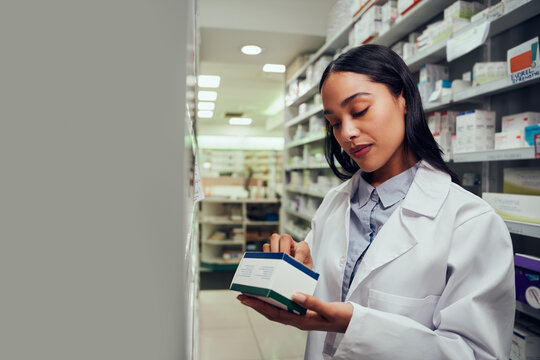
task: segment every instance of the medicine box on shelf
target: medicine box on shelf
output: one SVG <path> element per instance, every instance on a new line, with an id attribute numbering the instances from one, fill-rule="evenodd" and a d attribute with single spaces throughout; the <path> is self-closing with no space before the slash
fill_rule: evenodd
<path id="1" fill-rule="evenodd" d="M 291 297 L 296 292 L 301 292 L 312 296 L 315 289 L 319 275 L 287 254 L 280 252 L 276 253 L 264 252 L 246 252 L 243 257 L 236 271 L 229 289 L 244 293 L 258 298 L 277 307 L 302 315 L 306 313 L 306 309 L 292 301 Z"/>
<path id="2" fill-rule="evenodd" d="M 522 195 L 498 193 L 483 193 L 482 198 L 490 204 L 502 218 L 508 220 L 525 222 L 537 224 L 540 224 L 540 212 L 537 210 L 540 209 L 540 196 L 532 195 Z"/>
<path id="3" fill-rule="evenodd" d="M 520 254 L 515 254 L 514 258 L 515 274 L 516 300 L 526 304 L 536 309 L 540 309 L 540 258 L 528 255 Z"/>

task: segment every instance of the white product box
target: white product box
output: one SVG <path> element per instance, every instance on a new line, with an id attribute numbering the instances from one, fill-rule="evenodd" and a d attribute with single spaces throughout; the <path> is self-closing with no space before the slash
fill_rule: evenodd
<path id="1" fill-rule="evenodd" d="M 398 0 L 397 3 L 398 14 L 403 15 L 413 7 L 413 6 L 417 4 L 420 0 Z"/>
<path id="2" fill-rule="evenodd" d="M 503 173 L 503 193 L 532 195 L 540 195 L 540 168 L 504 168 Z"/>
<path id="3" fill-rule="evenodd" d="M 472 3 L 466 1 L 458 0 L 444 10 L 444 19 L 448 19 L 453 17 L 456 18 L 464 18 L 469 19 L 472 14 Z"/>
<path id="4" fill-rule="evenodd" d="M 403 58 L 403 45 L 406 43 L 402 41 L 400 41 L 392 46 L 391 49 L 397 54 L 401 57 Z"/>
<path id="5" fill-rule="evenodd" d="M 445 130 L 444 130 L 434 135 L 435 142 L 436 141 L 437 142 L 445 154 L 450 155 L 452 151 L 452 136 L 449 131 Z"/>
<path id="6" fill-rule="evenodd" d="M 536 360 L 540 359 L 540 337 L 537 333 L 532 332 L 525 327 L 518 323 L 515 323 L 512 338 L 510 360 Z"/>
<path id="7" fill-rule="evenodd" d="M 404 43 L 403 45 L 402 58 L 405 59 L 412 57 L 416 54 L 417 51 L 416 44 L 412 43 Z"/>
<path id="8" fill-rule="evenodd" d="M 540 203 L 540 196 L 530 195 L 521 195 L 497 193 L 483 193 L 482 198 L 490 204 L 503 219 L 517 221 L 540 224 Z"/>
<path id="9" fill-rule="evenodd" d="M 257 252 L 246 252 L 241 260 L 230 285 L 230 289 L 244 293 L 258 298 L 280 308 L 299 314 L 305 314 L 306 309 L 297 304 L 290 299 L 295 292 L 302 292 L 312 296 L 318 281 L 319 274 L 306 267 L 287 254 L 283 253 Z"/>
<path id="10" fill-rule="evenodd" d="M 420 83 L 427 82 L 431 82 L 435 83 L 438 80 L 449 80 L 449 74 L 448 67 L 443 65 L 425 64 L 420 67 L 419 81 Z"/>
<path id="11" fill-rule="evenodd" d="M 508 72 L 513 83 L 521 82 L 535 78 L 540 77 L 540 65 L 538 62 L 539 43 L 538 36 L 506 51 L 507 55 Z"/>
<path id="12" fill-rule="evenodd" d="M 441 131 L 441 113 L 439 112 L 433 112 L 428 115 L 428 126 L 430 130 L 433 135 L 439 134 Z"/>
<path id="13" fill-rule="evenodd" d="M 471 20 L 471 23 L 486 21 L 488 18 L 489 13 L 490 9 L 488 8 L 486 8 L 473 15 L 470 20 Z"/>
<path id="14" fill-rule="evenodd" d="M 382 22 L 382 17 L 381 6 L 375 5 L 365 12 L 360 19 L 354 26 L 355 34 L 354 36 L 358 46 L 359 45 L 365 43 L 378 34 L 381 28 Z"/>
<path id="15" fill-rule="evenodd" d="M 398 16 L 397 3 L 398 2 L 394 0 L 390 0 L 383 4 L 381 8 L 382 20 L 383 23 L 390 23 L 396 20 Z"/>
<path id="16" fill-rule="evenodd" d="M 529 147 L 525 140 L 524 129 L 521 129 L 512 129 L 505 131 L 499 132 L 495 134 L 495 140 L 494 149 L 498 150 L 516 148 Z"/>
<path id="17" fill-rule="evenodd" d="M 441 113 L 441 132 L 444 131 L 448 131 L 451 135 L 455 135 L 456 131 L 456 117 L 458 113 L 457 111 L 444 111 L 442 112 Z"/>
<path id="18" fill-rule="evenodd" d="M 506 131 L 514 129 L 522 129 L 528 126 L 540 123 L 540 112 L 522 112 L 524 113 L 513 114 L 502 117 L 502 131 Z"/>
<path id="19" fill-rule="evenodd" d="M 495 122 L 496 113 L 492 111 L 478 110 L 473 110 L 468 112 L 460 113 L 456 115 L 456 131 L 457 145 L 454 150 L 455 153 L 471 152 L 476 151 L 490 150 L 494 148 Z"/>
<path id="20" fill-rule="evenodd" d="M 507 76 L 506 67 L 506 62 L 484 62 L 482 63 L 476 63 L 473 67 L 473 86 L 479 85 L 499 79 Z"/>

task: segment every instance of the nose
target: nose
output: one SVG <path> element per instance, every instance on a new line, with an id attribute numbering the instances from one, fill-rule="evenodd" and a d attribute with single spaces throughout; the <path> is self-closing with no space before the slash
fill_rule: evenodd
<path id="1" fill-rule="evenodd" d="M 346 119 L 342 119 L 341 128 L 342 136 L 344 139 L 351 140 L 359 136 L 360 132 L 352 118 L 344 118 Z"/>

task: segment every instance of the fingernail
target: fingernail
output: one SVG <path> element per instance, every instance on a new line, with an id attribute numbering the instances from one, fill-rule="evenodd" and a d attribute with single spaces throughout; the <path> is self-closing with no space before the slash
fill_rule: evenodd
<path id="1" fill-rule="evenodd" d="M 292 300 L 298 303 L 304 303 L 306 300 L 306 296 L 300 293 L 294 293 L 292 296 Z"/>

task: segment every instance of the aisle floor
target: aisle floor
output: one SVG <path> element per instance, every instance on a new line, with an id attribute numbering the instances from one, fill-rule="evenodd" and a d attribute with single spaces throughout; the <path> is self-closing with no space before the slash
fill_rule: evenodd
<path id="1" fill-rule="evenodd" d="M 199 294 L 199 360 L 299 360 L 303 359 L 307 333 L 293 327 L 271 322 L 253 310 L 241 304 L 235 297 L 240 293 L 227 290 L 202 290 Z"/>

